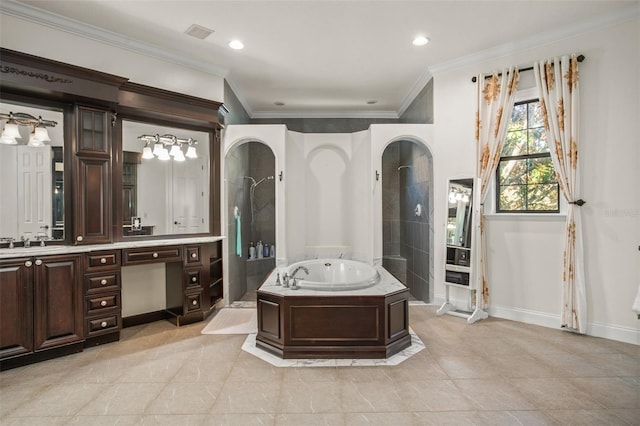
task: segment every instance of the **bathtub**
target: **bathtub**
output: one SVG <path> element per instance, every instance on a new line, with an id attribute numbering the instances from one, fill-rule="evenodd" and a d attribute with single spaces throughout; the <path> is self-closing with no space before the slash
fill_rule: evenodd
<path id="1" fill-rule="evenodd" d="M 288 267 L 286 271 L 290 277 L 296 268 L 302 266 L 308 268 L 309 274 L 305 274 L 304 270 L 301 270 L 296 274 L 298 287 L 305 289 L 327 291 L 355 290 L 369 287 L 374 285 L 380 281 L 380 276 L 377 270 L 373 267 L 365 263 L 350 260 L 340 259 L 317 259 L 298 262 L 293 264 Z"/>

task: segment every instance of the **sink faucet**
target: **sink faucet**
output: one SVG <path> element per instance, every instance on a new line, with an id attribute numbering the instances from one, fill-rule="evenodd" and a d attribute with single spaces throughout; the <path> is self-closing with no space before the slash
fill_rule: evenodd
<path id="1" fill-rule="evenodd" d="M 294 270 L 289 278 L 291 280 L 293 280 L 291 287 L 292 291 L 298 289 L 297 283 L 298 277 L 296 277 L 296 274 L 301 270 L 303 270 L 306 274 L 307 276 L 309 273 L 309 269 L 304 266 L 301 265 Z"/>
<path id="2" fill-rule="evenodd" d="M 30 238 L 28 237 L 22 236 L 21 239 L 23 242 L 23 247 L 28 248 L 30 247 Z"/>

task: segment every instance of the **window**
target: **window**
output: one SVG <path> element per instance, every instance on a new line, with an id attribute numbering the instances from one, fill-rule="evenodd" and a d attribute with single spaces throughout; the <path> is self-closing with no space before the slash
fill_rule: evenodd
<path id="1" fill-rule="evenodd" d="M 516 103 L 513 110 L 496 175 L 496 186 L 497 190 L 496 205 L 496 213 L 559 213 L 559 189 L 546 138 L 546 134 L 543 123 L 542 112 L 539 101 L 535 99 Z"/>

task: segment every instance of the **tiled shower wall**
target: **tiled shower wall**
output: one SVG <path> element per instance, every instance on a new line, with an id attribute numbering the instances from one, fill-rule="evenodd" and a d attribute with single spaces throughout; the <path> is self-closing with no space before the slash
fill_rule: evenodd
<path id="1" fill-rule="evenodd" d="M 250 241 L 256 244 L 259 239 L 270 244 L 275 240 L 275 189 L 274 180 L 266 180 L 255 188 L 254 197 L 254 224 L 251 223 L 251 210 L 249 196 L 251 181 L 245 180 L 243 176 L 252 176 L 257 182 L 264 177 L 273 175 L 275 167 L 275 159 L 270 149 L 263 144 L 256 142 L 251 142 L 240 145 L 229 152 L 226 158 L 226 176 L 228 191 L 228 212 L 229 264 L 229 298 L 231 302 L 241 299 L 248 292 L 254 291 L 264 278 L 275 266 L 275 259 L 269 259 L 248 263 L 248 249 Z M 239 208 L 241 219 L 241 256 L 236 255 L 236 237 L 237 227 L 234 212 L 235 205 Z"/>
<path id="2" fill-rule="evenodd" d="M 430 261 L 430 247 L 432 247 L 433 230 L 432 183 L 432 158 L 427 149 L 421 145 L 408 141 L 399 141 L 389 145 L 383 155 L 383 265 L 409 288 L 412 295 L 418 300 L 430 301 L 432 297 L 432 288 L 433 266 Z M 416 216 L 415 210 L 417 203 L 422 206 L 422 216 Z"/>

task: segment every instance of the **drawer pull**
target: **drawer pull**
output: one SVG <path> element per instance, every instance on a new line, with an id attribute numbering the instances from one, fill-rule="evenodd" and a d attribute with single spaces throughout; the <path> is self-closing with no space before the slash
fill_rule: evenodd
<path id="1" fill-rule="evenodd" d="M 196 278 L 195 276 L 191 278 L 192 282 L 195 282 L 193 283 L 197 282 L 197 276 Z"/>
<path id="2" fill-rule="evenodd" d="M 77 236 L 76 240 L 79 242 L 83 241 L 83 237 L 81 236 Z"/>
<path id="3" fill-rule="evenodd" d="M 152 255 L 153 258 L 157 258 L 158 257 L 158 253 L 154 252 Z"/>
<path id="4" fill-rule="evenodd" d="M 106 264 L 107 263 L 107 259 L 103 257 L 103 258 L 100 259 L 100 263 L 102 264 Z"/>
<path id="5" fill-rule="evenodd" d="M 101 301 L 100 305 L 103 307 L 107 306 L 107 302 L 108 301 L 104 300 L 102 301 Z"/>
<path id="6" fill-rule="evenodd" d="M 100 282 L 100 284 L 104 286 L 105 285 L 107 284 L 107 280 L 106 279 L 102 279 Z"/>
<path id="7" fill-rule="evenodd" d="M 196 254 L 195 252 L 191 254 L 192 259 L 193 258 L 196 258 L 197 256 L 197 252 Z"/>
<path id="8" fill-rule="evenodd" d="M 198 304 L 197 300 L 193 300 L 192 303 L 193 306 L 196 306 Z"/>
<path id="9" fill-rule="evenodd" d="M 43 263 L 41 259 L 37 259 L 35 262 L 36 265 L 39 266 L 43 264 L 41 263 Z"/>
<path id="10" fill-rule="evenodd" d="M 108 324 L 106 321 L 102 321 L 100 325 L 101 325 L 102 328 L 106 328 Z"/>
<path id="11" fill-rule="evenodd" d="M 31 267 L 33 263 L 31 263 L 33 262 L 29 260 L 25 262 L 25 266 L 27 267 Z"/>

